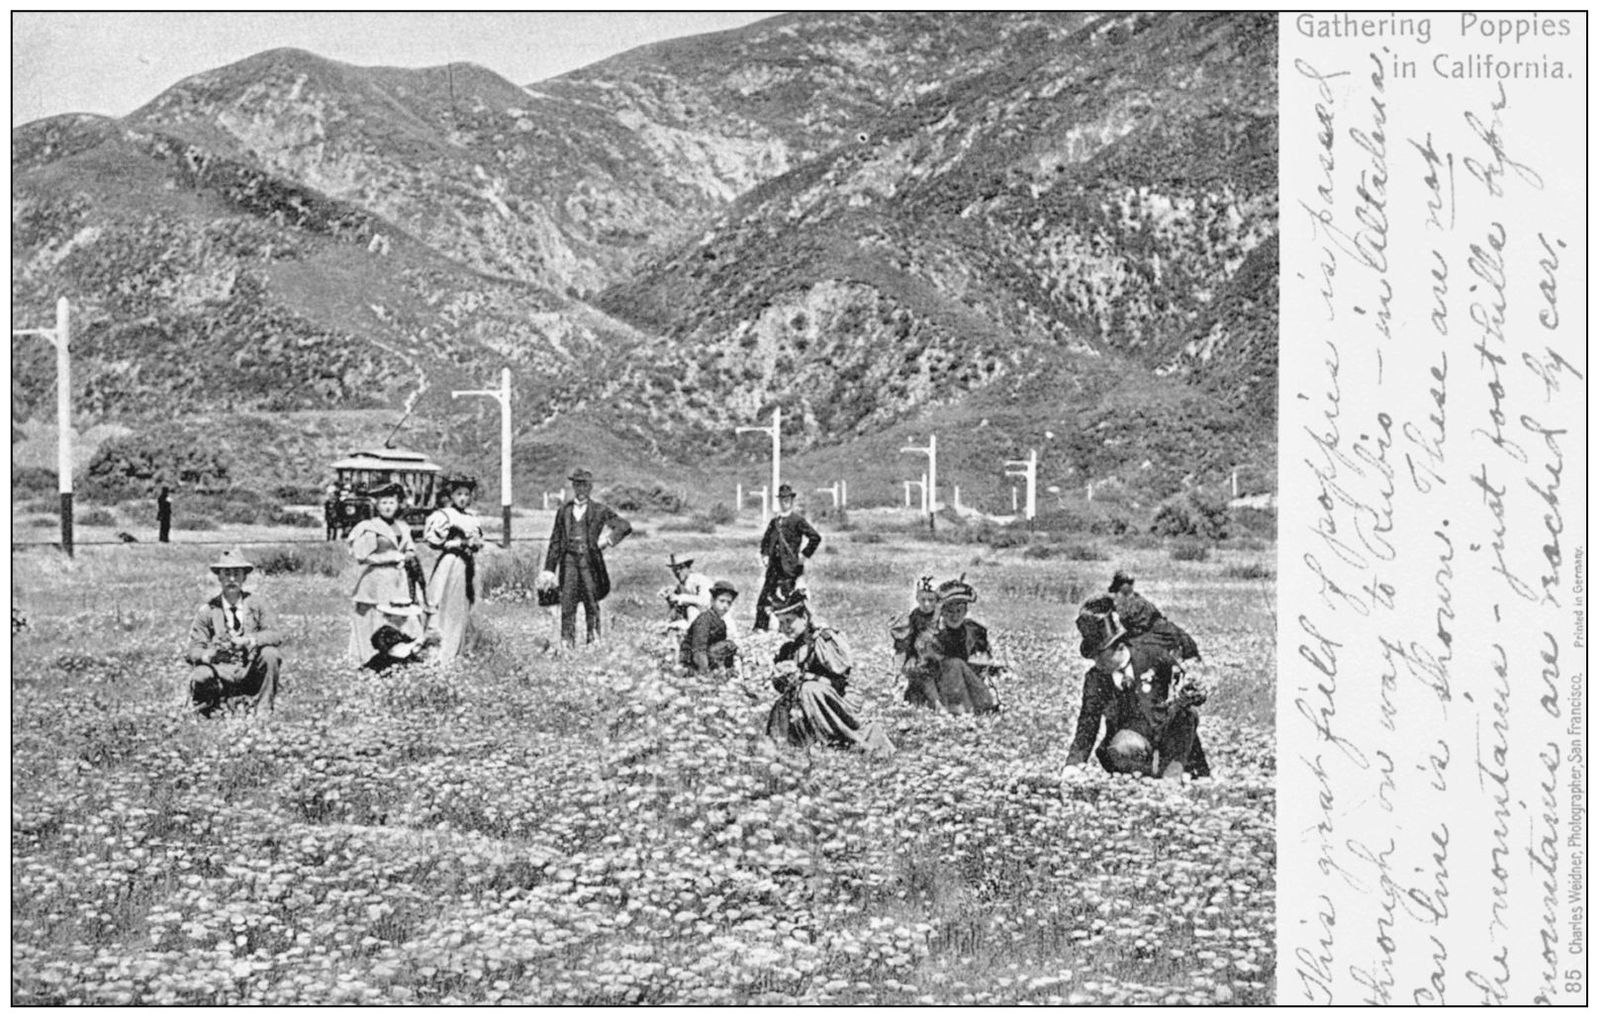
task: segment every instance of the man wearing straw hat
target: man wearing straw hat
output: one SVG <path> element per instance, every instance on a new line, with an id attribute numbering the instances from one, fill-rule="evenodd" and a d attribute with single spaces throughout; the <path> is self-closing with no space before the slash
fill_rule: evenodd
<path id="1" fill-rule="evenodd" d="M 668 631 L 685 633 L 700 615 L 710 608 L 712 592 L 708 578 L 701 573 L 693 571 L 694 558 L 678 556 L 672 552 L 667 566 L 675 577 L 675 586 L 663 589 L 662 596 L 669 608 Z"/>
<path id="2" fill-rule="evenodd" d="M 574 648 L 576 641 L 575 623 L 577 606 L 584 604 L 586 617 L 586 643 L 591 644 L 601 635 L 600 601 L 607 597 L 611 587 L 603 552 L 632 532 L 631 524 L 608 506 L 591 500 L 592 472 L 577 467 L 568 478 L 572 486 L 573 498 L 565 502 L 555 515 L 542 574 L 537 584 L 549 589 L 555 586 L 559 591 L 560 635 L 565 647 Z"/>
<path id="3" fill-rule="evenodd" d="M 282 639 L 272 609 L 242 588 L 254 566 L 236 549 L 228 549 L 209 567 L 220 584 L 220 593 L 199 608 L 192 624 L 185 659 L 192 667 L 190 674 L 191 702 L 196 713 L 207 718 L 232 700 L 243 701 L 248 709 L 273 709 L 279 682 L 281 659 L 278 648 Z"/>

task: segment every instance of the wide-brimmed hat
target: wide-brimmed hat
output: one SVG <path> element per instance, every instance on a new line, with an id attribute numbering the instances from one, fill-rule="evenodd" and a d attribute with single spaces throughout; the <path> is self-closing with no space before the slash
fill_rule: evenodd
<path id="1" fill-rule="evenodd" d="M 1128 634 L 1117 615 L 1114 603 L 1108 595 L 1089 599 L 1081 607 L 1075 624 L 1081 637 L 1080 656 L 1091 659 L 1125 638 Z"/>
<path id="2" fill-rule="evenodd" d="M 210 570 L 216 572 L 226 569 L 238 569 L 253 570 L 255 566 L 245 558 L 238 549 L 231 548 L 222 552 L 218 560 L 208 566 Z"/>
<path id="3" fill-rule="evenodd" d="M 975 588 L 964 580 L 963 574 L 960 578 L 946 581 L 938 586 L 936 592 L 939 598 L 940 604 L 946 605 L 952 602 L 957 602 L 969 604 L 977 602 L 977 594 Z"/>
<path id="4" fill-rule="evenodd" d="M 567 479 L 573 483 L 591 483 L 593 480 L 593 473 L 589 470 L 584 468 L 576 467 L 569 475 Z"/>
<path id="5" fill-rule="evenodd" d="M 393 601 L 388 603 L 375 605 L 382 614 L 398 617 L 410 617 L 417 616 L 421 609 L 419 605 L 412 601 Z"/>
<path id="6" fill-rule="evenodd" d="M 776 499 L 796 498 L 796 491 L 788 484 L 783 483 L 777 490 L 776 495 Z"/>
<path id="7" fill-rule="evenodd" d="M 378 652 L 395 657 L 405 657 L 411 652 L 416 641 L 393 626 L 385 625 L 376 630 L 371 637 L 371 646 Z"/>
<path id="8" fill-rule="evenodd" d="M 376 500 L 385 497 L 391 497 L 402 498 L 406 491 L 401 484 L 393 480 L 382 484 L 367 488 L 362 492 L 365 497 Z"/>
<path id="9" fill-rule="evenodd" d="M 714 583 L 710 590 L 711 598 L 723 595 L 728 595 L 734 598 L 738 596 L 739 592 L 735 586 L 730 582 L 725 580 L 719 580 Z"/>
<path id="10" fill-rule="evenodd" d="M 808 600 L 806 590 L 795 590 L 789 594 L 773 598 L 769 611 L 774 616 L 781 616 L 808 611 Z"/>
<path id="11" fill-rule="evenodd" d="M 695 559 L 691 557 L 681 557 L 672 552 L 669 557 L 667 566 L 671 571 L 684 567 L 689 567 L 693 565 Z"/>
<path id="12" fill-rule="evenodd" d="M 1117 570 L 1108 588 L 1108 592 L 1113 594 L 1119 591 L 1122 586 L 1135 583 L 1136 582 L 1132 574 L 1124 570 Z"/>
<path id="13" fill-rule="evenodd" d="M 476 479 L 466 475 L 457 474 L 446 477 L 442 482 L 442 489 L 445 493 L 449 494 L 458 489 L 466 488 L 472 491 L 477 490 L 478 484 Z"/>

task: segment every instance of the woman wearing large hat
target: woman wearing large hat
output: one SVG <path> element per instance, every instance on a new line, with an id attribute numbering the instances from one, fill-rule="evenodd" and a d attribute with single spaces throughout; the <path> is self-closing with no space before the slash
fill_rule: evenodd
<path id="1" fill-rule="evenodd" d="M 990 680 L 997 666 L 993 660 L 986 627 L 968 616 L 970 605 L 978 600 L 976 589 L 962 577 L 939 584 L 936 591 L 938 623 L 929 653 L 931 661 L 913 675 L 905 699 L 957 714 L 991 713 L 1000 710 L 1000 700 Z"/>
<path id="2" fill-rule="evenodd" d="M 416 548 L 408 525 L 397 518 L 403 492 L 401 485 L 390 483 L 367 490 L 366 495 L 374 500 L 375 515 L 355 525 L 349 537 L 350 552 L 361 567 L 351 595 L 354 607 L 348 655 L 354 663 L 363 663 L 371 656 L 373 633 L 386 623 L 382 608 L 387 605 L 416 603 L 406 573 L 407 561 L 417 562 Z M 421 638 L 424 630 L 420 618 L 415 615 L 406 619 L 402 629 L 410 638 Z"/>
<path id="3" fill-rule="evenodd" d="M 439 635 L 438 652 L 441 660 L 450 660 L 473 645 L 474 628 L 470 612 L 475 600 L 475 560 L 483 544 L 483 531 L 477 516 L 469 510 L 477 485 L 471 477 L 454 476 L 446 479 L 443 486 L 448 502 L 428 516 L 423 536 L 426 544 L 440 553 L 432 570 L 426 592 L 426 602 L 431 611 L 426 628 Z"/>
<path id="4" fill-rule="evenodd" d="M 796 590 L 772 604 L 770 613 L 788 638 L 775 655 L 776 672 L 772 683 L 780 694 L 767 719 L 767 733 L 773 738 L 799 747 L 817 743 L 855 749 L 878 755 L 890 755 L 895 750 L 879 724 L 860 722 L 844 700 L 853 664 L 846 642 L 838 631 L 814 623 L 804 590 Z"/>

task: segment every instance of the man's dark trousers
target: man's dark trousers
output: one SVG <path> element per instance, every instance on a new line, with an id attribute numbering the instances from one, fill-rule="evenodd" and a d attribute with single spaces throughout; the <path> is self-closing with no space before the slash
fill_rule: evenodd
<path id="1" fill-rule="evenodd" d="M 756 607 L 755 628 L 761 630 L 768 630 L 771 615 L 767 608 L 773 597 L 784 597 L 792 593 L 796 585 L 797 577 L 789 577 L 782 574 L 773 562 L 767 566 L 765 576 Z"/>
<path id="2" fill-rule="evenodd" d="M 600 609 L 596 595 L 596 582 L 585 550 L 575 551 L 566 551 L 560 571 L 560 594 L 561 638 L 565 644 L 572 646 L 576 643 L 576 605 L 584 604 L 586 618 L 587 642 L 594 642 L 600 635 Z"/>

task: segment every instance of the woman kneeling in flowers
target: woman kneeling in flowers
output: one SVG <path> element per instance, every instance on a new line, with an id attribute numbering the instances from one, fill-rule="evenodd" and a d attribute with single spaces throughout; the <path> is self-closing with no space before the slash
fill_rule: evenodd
<path id="1" fill-rule="evenodd" d="M 981 714 L 997 712 L 1001 703 L 990 679 L 998 667 L 993 660 L 986 627 L 968 616 L 970 605 L 977 600 L 976 590 L 962 577 L 947 581 L 937 587 L 939 623 L 932 640 L 931 659 L 917 676 L 912 677 L 911 686 L 925 695 L 913 700 L 957 714 Z"/>
<path id="2" fill-rule="evenodd" d="M 814 624 L 804 591 L 797 590 L 773 604 L 770 612 L 788 638 L 774 658 L 778 668 L 772 683 L 782 696 L 771 709 L 767 722 L 767 733 L 773 738 L 799 747 L 817 743 L 853 748 L 878 755 L 890 755 L 894 748 L 878 724 L 858 721 L 844 699 L 853 664 L 845 640 L 836 630 Z"/>

